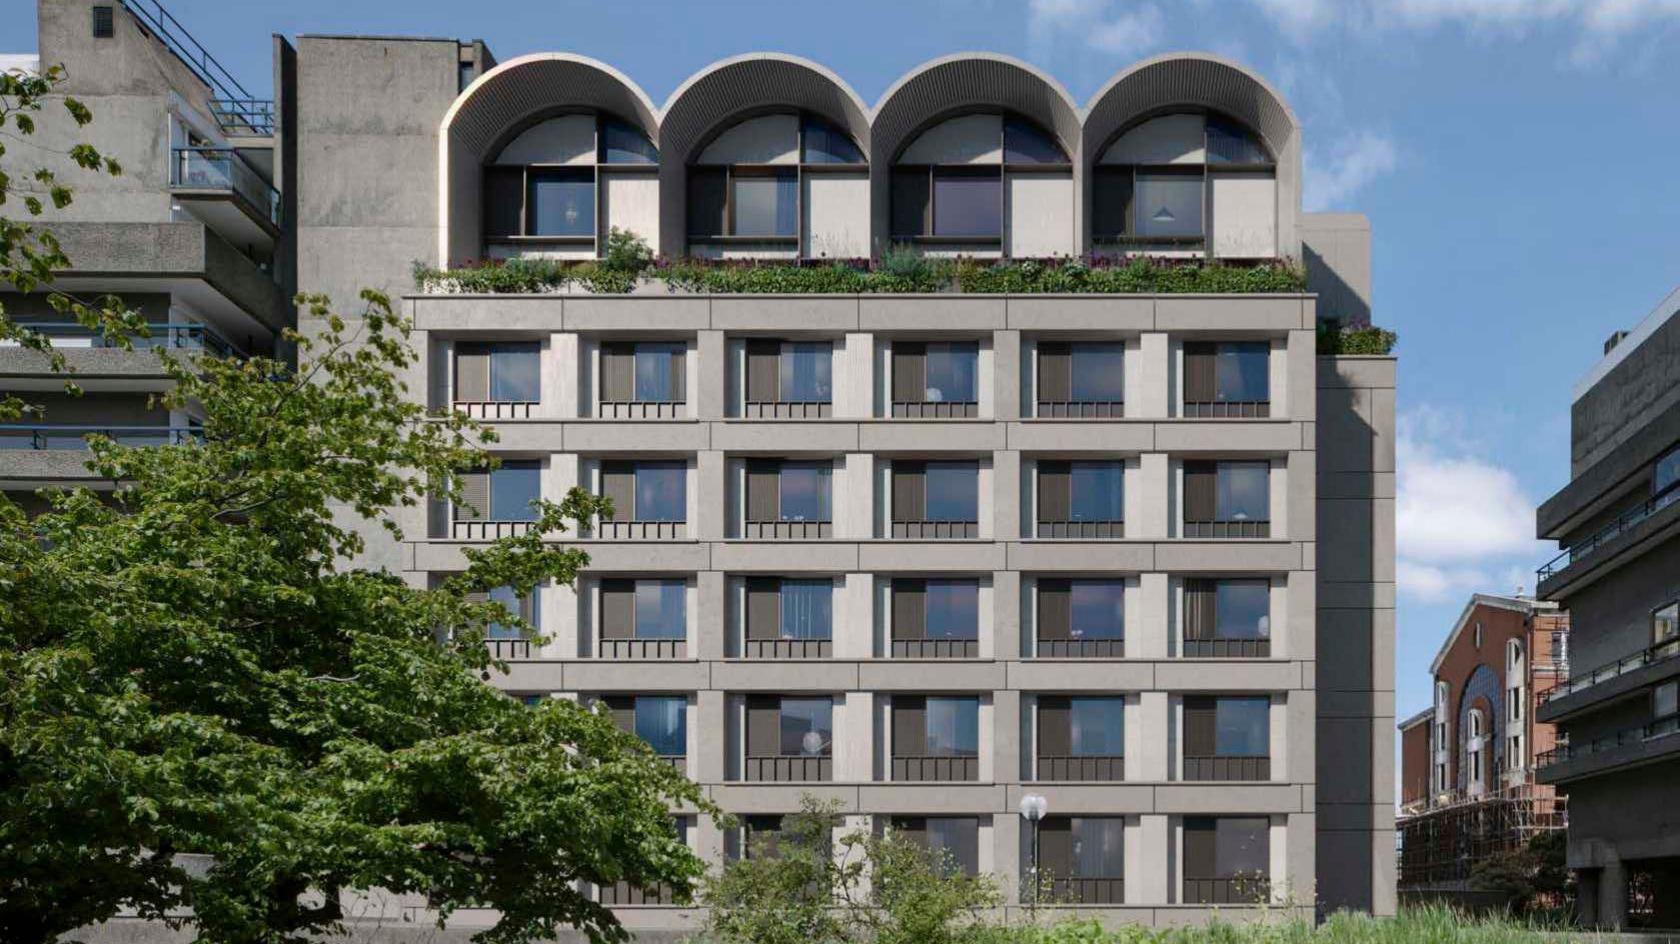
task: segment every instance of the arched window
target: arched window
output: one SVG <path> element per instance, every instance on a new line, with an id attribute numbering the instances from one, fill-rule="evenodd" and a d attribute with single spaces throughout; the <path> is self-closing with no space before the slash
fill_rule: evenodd
<path id="1" fill-rule="evenodd" d="M 1473 635 L 1473 647 L 1478 650 L 1481 648 L 1483 640 L 1483 630 L 1482 625 L 1479 621 L 1474 624 Z"/>
<path id="2" fill-rule="evenodd" d="M 506 142 L 485 167 L 482 217 L 486 256 L 499 257 L 532 254 L 586 258 L 596 256 L 610 228 L 616 226 L 647 236 L 656 227 L 657 149 L 639 129 L 610 116 L 591 112 L 556 115 L 529 125 Z"/>
<path id="3" fill-rule="evenodd" d="M 1468 715 L 1466 752 L 1467 764 L 1467 788 L 1471 796 L 1478 795 L 1485 791 L 1488 771 L 1486 765 L 1488 753 L 1485 740 L 1485 718 L 1482 709 L 1478 707 L 1471 710 Z"/>
<path id="4" fill-rule="evenodd" d="M 1274 258 L 1277 254 L 1276 164 L 1273 156 L 1256 135 L 1234 122 L 1213 113 L 1192 112 L 1161 115 L 1123 130 L 1099 155 L 1092 179 L 1092 234 L 1095 245 L 1123 251 L 1239 258 Z"/>
<path id="5" fill-rule="evenodd" d="M 691 162 L 687 178 L 687 233 L 690 252 L 697 255 L 856 257 L 868 255 L 867 159 L 851 137 L 840 128 L 814 115 L 794 112 L 761 115 L 737 122 L 716 135 Z"/>
<path id="6" fill-rule="evenodd" d="M 1061 230 L 1071 230 L 1071 162 L 1052 135 L 1022 117 L 1003 112 L 975 112 L 947 118 L 919 133 L 896 155 L 890 181 L 889 237 L 894 241 L 917 243 L 936 251 L 1019 256 L 1065 254 L 1072 246 Z"/>

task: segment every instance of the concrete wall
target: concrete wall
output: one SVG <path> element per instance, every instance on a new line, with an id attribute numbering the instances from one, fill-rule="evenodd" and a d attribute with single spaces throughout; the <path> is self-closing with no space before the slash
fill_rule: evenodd
<path id="1" fill-rule="evenodd" d="M 1308 288 L 1319 296 L 1319 315 L 1326 320 L 1337 320 L 1350 325 L 1370 324 L 1372 289 L 1371 264 L 1371 229 L 1369 220 L 1362 214 L 1340 213 L 1307 213 L 1301 215 L 1302 263 L 1306 269 Z"/>
<path id="2" fill-rule="evenodd" d="M 1336 748 L 1317 752 L 1317 890 L 1320 913 L 1344 907 L 1389 914 L 1396 910 L 1394 842 L 1394 556 L 1395 360 L 1384 357 L 1318 358 L 1317 487 L 1317 649 L 1318 741 Z"/>

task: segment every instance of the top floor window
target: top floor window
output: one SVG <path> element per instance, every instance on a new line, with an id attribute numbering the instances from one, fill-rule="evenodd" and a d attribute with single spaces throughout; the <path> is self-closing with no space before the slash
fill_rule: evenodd
<path id="1" fill-rule="evenodd" d="M 1092 237 L 1100 243 L 1127 248 L 1233 258 L 1271 258 L 1277 256 L 1275 162 L 1259 137 L 1222 116 L 1197 112 L 1158 116 L 1125 130 L 1101 152 L 1092 174 Z"/>
<path id="2" fill-rule="evenodd" d="M 836 198 L 846 192 L 846 199 L 867 198 L 867 169 L 865 157 L 846 132 L 817 116 L 800 113 L 762 115 L 746 119 L 723 130 L 700 153 L 688 170 L 687 223 L 689 241 L 700 255 L 709 247 L 743 243 L 755 249 L 800 255 L 857 256 L 859 245 L 854 234 L 834 231 L 829 224 L 839 222 Z M 862 187 L 844 187 L 847 182 L 861 182 Z M 803 241 L 802 230 L 811 233 Z"/>
<path id="3" fill-rule="evenodd" d="M 658 151 L 640 130 L 611 116 L 595 113 L 577 113 L 548 117 L 525 128 L 504 145 L 484 170 L 482 217 L 487 256 L 517 254 L 527 249 L 584 257 L 594 257 L 604 227 L 598 225 L 597 198 L 618 168 L 641 169 L 657 165 Z"/>
<path id="4" fill-rule="evenodd" d="M 1184 346 L 1184 412 L 1187 417 L 1269 417 L 1269 385 L 1270 345 L 1263 341 L 1253 342 L 1187 342 Z"/>
<path id="5" fill-rule="evenodd" d="M 1003 249 L 1010 237 L 1005 198 L 1014 176 L 1066 172 L 1071 166 L 1065 152 L 1052 136 L 1019 115 L 975 112 L 947 119 L 923 131 L 898 155 L 890 177 L 890 236 L 896 240 L 949 246 Z"/>
<path id="6" fill-rule="evenodd" d="M 1124 388 L 1123 384 L 1124 346 L 1119 342 L 1075 341 L 1041 341 L 1037 349 L 1037 416 L 1049 418 L 1109 418 L 1123 415 Z"/>

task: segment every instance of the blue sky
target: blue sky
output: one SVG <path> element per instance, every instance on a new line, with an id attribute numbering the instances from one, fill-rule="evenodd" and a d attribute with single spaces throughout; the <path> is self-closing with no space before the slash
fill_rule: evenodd
<path id="1" fill-rule="evenodd" d="M 1680 38 L 1680 0 L 1191 0 L 1186 3 L 1059 0 L 635 3 L 298 0 L 229 3 L 225 0 L 166 0 L 169 9 L 255 92 L 270 89 L 269 33 L 348 33 L 483 38 L 500 60 L 533 51 L 574 50 L 619 66 L 661 103 L 686 76 L 714 59 L 747 51 L 779 49 L 829 65 L 872 104 L 894 79 L 922 61 L 957 50 L 987 50 L 1016 55 L 1045 68 L 1083 104 L 1110 74 L 1142 56 L 1169 50 L 1207 49 L 1245 61 L 1281 87 L 1305 125 L 1307 208 L 1364 211 L 1374 224 L 1374 319 L 1400 334 L 1400 604 L 1398 710 L 1402 716 L 1428 705 L 1427 665 L 1470 591 L 1533 589 L 1533 568 L 1549 555 L 1533 537 L 1533 505 L 1567 481 L 1569 392 L 1613 329 L 1635 325 L 1680 279 L 1680 61 L 1665 55 Z M 0 12 L 0 51 L 29 51 L 34 3 L 12 0 Z"/>

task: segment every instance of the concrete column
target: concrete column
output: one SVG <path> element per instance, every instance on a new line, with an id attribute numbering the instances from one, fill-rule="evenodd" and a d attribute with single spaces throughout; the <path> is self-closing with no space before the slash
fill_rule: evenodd
<path id="1" fill-rule="evenodd" d="M 1272 902 L 1277 903 L 1287 901 L 1294 892 L 1288 880 L 1288 855 L 1292 837 L 1289 829 L 1287 816 L 1275 815 L 1270 818 L 1268 850 L 1269 854 L 1268 873 Z"/>
<path id="2" fill-rule="evenodd" d="M 1140 337 L 1138 357 L 1139 376 L 1137 386 L 1137 400 L 1126 404 L 1127 417 L 1164 418 L 1169 415 L 1173 378 L 1168 335 L 1161 332 L 1145 332 Z"/>
<path id="3" fill-rule="evenodd" d="M 709 870 L 721 868 L 725 862 L 724 833 L 715 819 L 704 815 L 696 817 L 696 823 L 690 835 L 690 847 L 707 866 Z"/>
<path id="4" fill-rule="evenodd" d="M 1579 910 L 1581 925 L 1585 928 L 1595 928 L 1600 926 L 1599 896 L 1600 874 L 1598 869 L 1576 869 L 1575 876 L 1578 884 L 1577 893 L 1577 906 Z"/>
<path id="5" fill-rule="evenodd" d="M 723 331 L 711 330 L 698 331 L 695 350 L 696 362 L 688 373 L 691 384 L 695 385 L 695 400 L 691 407 L 693 415 L 701 419 L 721 419 L 724 415 L 725 404 L 726 364 L 725 337 Z"/>
<path id="6" fill-rule="evenodd" d="M 1169 882 L 1172 871 L 1171 855 L 1173 847 L 1169 816 L 1161 814 L 1146 814 L 1138 817 L 1138 824 L 1135 830 L 1128 829 L 1128 840 L 1136 832 L 1139 854 L 1133 858 L 1131 843 L 1127 842 L 1126 872 L 1126 896 L 1128 904 L 1165 904 L 1169 902 Z M 1139 865 L 1135 883 L 1131 874 L 1134 860 Z"/>
<path id="7" fill-rule="evenodd" d="M 865 453 L 850 453 L 844 457 L 845 471 L 843 478 L 845 493 L 836 503 L 841 512 L 835 523 L 836 536 L 841 539 L 866 540 L 874 537 L 875 506 L 874 494 L 875 476 L 873 455 Z"/>
<path id="8" fill-rule="evenodd" d="M 426 390 L 428 408 L 436 411 L 452 406 L 453 367 L 453 341 L 446 338 L 431 338 L 428 331 L 415 330 L 411 335 L 410 342 L 416 350 L 428 352 L 424 362 L 425 377 L 410 379 L 410 390 Z"/>
<path id="9" fill-rule="evenodd" d="M 1020 452 L 1012 450 L 993 452 L 991 493 L 992 501 L 992 541 L 1012 541 L 1020 538 L 1022 489 L 1021 485 L 1022 465 Z"/>
<path id="10" fill-rule="evenodd" d="M 993 815 L 993 874 L 999 885 L 1006 905 L 1020 904 L 1021 868 L 1024 851 L 1021 845 L 1026 826 L 1018 814 L 1012 811 Z"/>
<path id="11" fill-rule="evenodd" d="M 1139 472 L 1139 491 L 1141 511 L 1135 532 L 1128 521 L 1127 536 L 1139 538 L 1165 538 L 1173 536 L 1171 523 L 1176 511 L 1168 455 L 1161 453 L 1145 453 L 1140 457 Z"/>
<path id="12" fill-rule="evenodd" d="M 994 419 L 1004 421 L 1016 419 L 1022 416 L 1021 405 L 1021 366 L 1022 350 L 1019 330 L 1000 330 L 993 333 L 993 409 L 991 414 Z"/>
<path id="13" fill-rule="evenodd" d="M 1147 691 L 1139 694 L 1136 715 L 1139 743 L 1135 759 L 1128 756 L 1126 766 L 1127 779 L 1159 782 L 1168 780 L 1170 743 L 1169 728 L 1169 693 L 1157 691 Z"/>
<path id="14" fill-rule="evenodd" d="M 578 595 L 574 587 L 567 585 L 554 585 L 543 588 L 539 597 L 542 634 L 549 640 L 542 650 L 542 657 L 563 659 L 579 657 L 579 634 L 580 611 Z"/>
<path id="15" fill-rule="evenodd" d="M 834 374 L 834 416 L 838 418 L 860 419 L 874 416 L 874 336 L 870 333 L 847 333 L 839 351 Z"/>
<path id="16" fill-rule="evenodd" d="M 858 783 L 871 781 L 873 769 L 873 732 L 874 700 L 872 692 L 848 692 L 843 695 L 836 721 L 833 749 L 835 778 L 837 782 Z"/>
<path id="17" fill-rule="evenodd" d="M 1019 691 L 1009 690 L 998 690 L 993 693 L 992 699 L 991 750 L 991 781 L 997 783 L 1015 783 L 1021 780 L 1020 762 L 1021 750 L 1019 739 L 1021 727 L 1021 700 Z"/>
<path id="18" fill-rule="evenodd" d="M 1128 623 L 1125 629 L 1125 648 L 1128 656 L 1147 659 L 1163 659 L 1169 657 L 1169 640 L 1173 625 L 1170 592 L 1171 587 L 1168 575 L 1160 572 L 1147 572 L 1138 577 L 1138 606 L 1126 608 L 1128 617 L 1135 612 L 1138 618 Z"/>
<path id="19" fill-rule="evenodd" d="M 579 335 L 569 332 L 555 332 L 550 335 L 547 352 L 542 366 L 540 415 L 550 418 L 574 418 L 580 416 L 579 350 Z"/>
<path id="20" fill-rule="evenodd" d="M 991 608 L 992 614 L 992 659 L 1011 660 L 1018 658 L 1022 652 L 1021 635 L 1022 622 L 1020 609 L 1022 604 L 1021 574 L 1017 571 L 997 571 L 992 574 Z"/>
<path id="21" fill-rule="evenodd" d="M 1271 778 L 1272 782 L 1288 782 L 1291 778 L 1292 754 L 1289 747 L 1290 728 L 1295 719 L 1290 709 L 1289 696 L 1275 692 L 1272 696 L 1268 716 L 1268 731 Z"/>
<path id="22" fill-rule="evenodd" d="M 695 646 L 696 657 L 702 660 L 717 660 L 725 658 L 728 606 L 725 574 L 717 571 L 700 571 L 696 577 L 696 585 L 698 624 L 690 634 Z"/>
<path id="23" fill-rule="evenodd" d="M 1626 926 L 1627 882 L 1626 869 L 1621 859 L 1608 859 L 1599 871 L 1598 880 L 1598 916 L 1597 925 L 1600 929 L 1619 931 Z"/>
<path id="24" fill-rule="evenodd" d="M 729 746 L 730 720 L 728 716 L 728 700 L 725 693 L 717 690 L 702 690 L 697 693 L 696 730 L 702 734 L 697 749 L 697 762 L 694 766 L 697 781 L 703 784 L 721 783 L 725 780 L 727 753 Z"/>
<path id="25" fill-rule="evenodd" d="M 867 659 L 873 656 L 874 616 L 873 575 L 866 573 L 848 573 L 844 577 L 837 591 L 833 637 L 835 659 Z"/>
<path id="26" fill-rule="evenodd" d="M 1274 529 L 1279 519 L 1283 521 L 1283 536 L 1300 539 L 1316 534 L 1316 488 L 1317 460 L 1316 453 L 1305 451 L 1291 451 L 1286 459 L 1284 508 L 1273 510 Z"/>
<path id="27" fill-rule="evenodd" d="M 1290 813 L 1287 817 L 1287 851 L 1285 868 L 1286 892 L 1298 904 L 1311 904 L 1314 894 L 1316 870 L 1316 815 L 1310 812 Z"/>
<path id="28" fill-rule="evenodd" d="M 695 466 L 698 482 L 697 494 L 699 498 L 690 505 L 691 536 L 702 541 L 717 541 L 725 538 L 726 503 L 717 499 L 724 495 L 727 487 L 725 455 L 720 451 L 705 451 L 698 453 Z"/>

